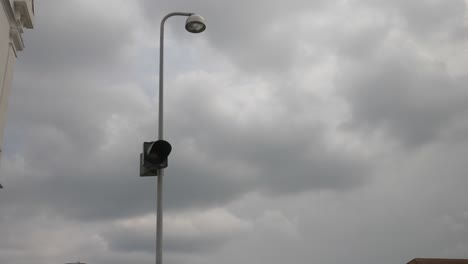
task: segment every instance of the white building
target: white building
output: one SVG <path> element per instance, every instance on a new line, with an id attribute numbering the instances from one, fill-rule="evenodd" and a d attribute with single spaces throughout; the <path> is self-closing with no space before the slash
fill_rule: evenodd
<path id="1" fill-rule="evenodd" d="M 24 44 L 22 36 L 24 28 L 33 28 L 34 20 L 34 0 L 0 0 L 0 83 L 0 159 L 2 153 L 4 128 L 5 124 L 7 105 L 9 95 L 12 81 L 13 69 L 16 59 L 20 51 L 24 50 Z"/>

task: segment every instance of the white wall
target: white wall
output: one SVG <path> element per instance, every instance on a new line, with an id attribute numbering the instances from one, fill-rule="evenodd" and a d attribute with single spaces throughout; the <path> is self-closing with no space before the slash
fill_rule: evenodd
<path id="1" fill-rule="evenodd" d="M 0 0 L 0 158 L 1 158 L 3 143 L 3 133 L 4 135 L 8 99 L 10 92 L 13 74 L 13 70 L 17 55 L 16 52 L 24 49 L 22 38 L 23 27 L 33 28 L 34 19 L 33 8 L 34 0 L 22 0 L 15 2 L 16 14 L 11 10 L 12 4 L 12 0 Z M 13 27 L 11 27 L 10 23 L 14 23 Z"/>
<path id="2" fill-rule="evenodd" d="M 3 6 L 0 2 L 0 152 L 3 148 L 3 138 L 6 115 L 7 106 L 8 102 L 8 97 L 10 90 L 12 78 L 12 70 L 16 60 L 16 57 L 13 48 L 10 44 L 10 24 Z M 1 157 L 1 151 L 0 153 L 0 159 Z"/>

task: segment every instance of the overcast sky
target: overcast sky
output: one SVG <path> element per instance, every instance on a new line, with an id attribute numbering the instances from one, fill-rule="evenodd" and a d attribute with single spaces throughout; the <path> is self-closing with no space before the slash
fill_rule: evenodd
<path id="1" fill-rule="evenodd" d="M 6 187 L 0 191 L 0 264 L 59 264 L 78 260 L 91 264 L 154 263 L 156 178 L 139 178 L 139 156 L 143 142 L 157 139 L 157 100 L 159 24 L 164 15 L 174 11 L 197 12 L 207 19 L 207 31 L 194 35 L 184 31 L 184 17 L 173 17 L 166 23 L 165 62 L 165 136 L 174 145 L 164 183 L 164 264 L 308 263 L 325 264 L 403 264 L 417 257 L 468 258 L 468 17 L 466 0 L 279 0 L 233 1 L 205 0 L 130 1 L 120 0 L 73 0 L 65 1 L 36 1 L 35 29 L 24 32 L 26 49 L 18 55 L 9 107 L 3 159 L 0 168 L 0 182 Z"/>

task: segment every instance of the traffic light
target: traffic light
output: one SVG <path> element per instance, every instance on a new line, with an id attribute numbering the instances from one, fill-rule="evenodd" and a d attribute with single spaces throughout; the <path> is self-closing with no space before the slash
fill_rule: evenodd
<path id="1" fill-rule="evenodd" d="M 158 141 L 146 142 L 143 143 L 143 153 L 140 154 L 140 176 L 144 177 L 147 176 L 158 176 L 157 172 L 160 169 L 165 169 L 168 165 L 168 157 L 172 149 L 170 143 L 164 140 L 156 140 Z"/>

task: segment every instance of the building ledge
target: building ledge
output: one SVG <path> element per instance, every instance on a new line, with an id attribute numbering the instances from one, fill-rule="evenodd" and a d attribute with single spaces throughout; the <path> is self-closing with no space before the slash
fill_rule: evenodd
<path id="1" fill-rule="evenodd" d="M 24 44 L 22 36 L 22 30 L 21 30 L 17 28 L 11 28 L 10 31 L 10 37 L 13 48 L 14 48 L 15 56 L 17 51 L 22 51 L 24 48 Z"/>
<path id="2" fill-rule="evenodd" d="M 10 43 L 12 43 L 15 53 L 24 49 L 24 42 L 22 36 L 24 27 L 29 28 L 33 28 L 34 16 L 34 0 L 14 0 L 13 3 L 9 0 L 0 0 L 10 25 Z"/>

